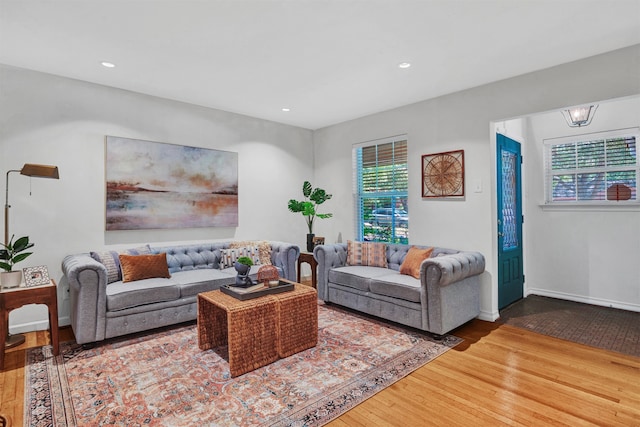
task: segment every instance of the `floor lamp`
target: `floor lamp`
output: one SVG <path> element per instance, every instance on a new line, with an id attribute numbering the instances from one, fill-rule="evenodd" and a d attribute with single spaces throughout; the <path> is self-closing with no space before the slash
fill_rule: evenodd
<path id="1" fill-rule="evenodd" d="M 9 242 L 9 210 L 11 206 L 9 204 L 9 175 L 13 172 L 18 172 L 22 175 L 33 177 L 44 178 L 59 179 L 59 174 L 57 166 L 34 164 L 25 164 L 21 170 L 11 170 L 7 171 L 6 176 L 4 222 L 4 243 L 6 246 Z M 10 348 L 21 344 L 25 341 L 25 337 L 21 334 L 13 335 L 7 334 L 7 339 L 5 343 L 5 348 Z"/>

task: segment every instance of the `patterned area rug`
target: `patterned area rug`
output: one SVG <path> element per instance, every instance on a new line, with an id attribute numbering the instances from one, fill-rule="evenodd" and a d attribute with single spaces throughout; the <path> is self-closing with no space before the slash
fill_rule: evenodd
<path id="1" fill-rule="evenodd" d="M 635 312 L 535 295 L 530 295 L 509 306 L 500 313 L 502 322 L 514 326 L 530 330 L 542 334 L 590 346 L 640 357 L 640 312 Z"/>
<path id="2" fill-rule="evenodd" d="M 426 334 L 393 326 L 332 307 L 319 305 L 319 341 L 317 346 L 236 378 L 230 378 L 225 348 L 206 351 L 199 350 L 197 343 L 197 325 L 189 324 L 109 342 L 87 351 L 73 343 L 62 343 L 60 356 L 52 357 L 50 346 L 33 349 L 27 353 L 28 365 L 25 376 L 25 423 L 31 426 L 147 425 L 166 426 L 308 426 L 323 425 L 461 342 L 459 338 L 448 336 L 442 341 L 434 341 Z"/>

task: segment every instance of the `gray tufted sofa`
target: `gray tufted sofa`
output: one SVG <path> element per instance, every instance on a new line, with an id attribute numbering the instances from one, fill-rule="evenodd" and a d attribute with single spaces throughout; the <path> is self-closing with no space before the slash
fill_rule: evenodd
<path id="1" fill-rule="evenodd" d="M 114 337 L 196 319 L 197 313 L 197 293 L 218 289 L 222 285 L 235 283 L 236 271 L 232 268 L 220 270 L 221 249 L 229 248 L 230 241 L 217 243 L 172 246 L 150 247 L 152 253 L 166 253 L 169 270 L 171 277 L 148 279 L 124 283 L 120 281 L 107 284 L 107 271 L 104 265 L 92 258 L 89 253 L 76 254 L 65 257 L 62 263 L 62 270 L 70 285 L 71 324 L 78 344 L 88 344 Z M 271 241 L 271 262 L 279 271 L 281 278 L 296 280 L 296 264 L 300 251 L 299 247 L 288 243 Z M 253 266 L 250 273 L 254 278 L 260 266 Z"/>
<path id="2" fill-rule="evenodd" d="M 421 263 L 419 280 L 411 276 L 400 274 L 399 269 L 410 247 L 409 245 L 388 244 L 386 248 L 388 268 L 365 266 L 346 266 L 347 254 L 347 244 L 320 245 L 314 249 L 314 257 L 318 264 L 318 281 L 317 286 L 319 299 L 351 308 L 372 315 L 429 332 L 437 336 L 442 335 L 478 316 L 480 312 L 480 287 L 479 278 L 485 267 L 484 256 L 478 252 L 453 250 L 435 247 L 431 257 Z"/>

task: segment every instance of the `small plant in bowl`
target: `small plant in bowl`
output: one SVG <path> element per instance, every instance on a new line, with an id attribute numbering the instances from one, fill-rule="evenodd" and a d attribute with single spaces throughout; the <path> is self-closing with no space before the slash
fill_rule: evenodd
<path id="1" fill-rule="evenodd" d="M 251 267 L 253 264 L 253 262 L 251 258 L 244 256 L 240 257 L 239 257 L 236 262 Z"/>
<path id="2" fill-rule="evenodd" d="M 0 243 L 1 248 L 0 251 L 0 268 L 6 271 L 0 274 L 1 278 L 0 282 L 5 286 L 10 287 L 19 285 L 22 279 L 22 270 L 14 271 L 13 270 L 14 265 L 24 260 L 34 252 L 24 252 L 34 246 L 34 244 L 29 242 L 29 237 L 25 236 L 18 239 L 14 242 L 14 237 L 13 235 L 7 244 Z"/>
<path id="3" fill-rule="evenodd" d="M 243 287 L 249 286 L 253 284 L 251 280 L 248 275 L 250 268 L 254 264 L 251 258 L 244 256 L 237 258 L 234 264 L 234 267 L 238 273 L 236 279 L 236 286 Z"/>

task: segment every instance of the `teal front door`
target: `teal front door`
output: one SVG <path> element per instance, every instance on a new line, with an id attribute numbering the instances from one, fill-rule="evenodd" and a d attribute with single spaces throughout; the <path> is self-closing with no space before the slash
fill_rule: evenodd
<path id="1" fill-rule="evenodd" d="M 498 308 L 501 309 L 518 300 L 523 298 L 524 275 L 523 270 L 522 229 L 523 218 L 522 211 L 521 182 L 521 165 L 522 161 L 520 143 L 501 134 L 497 134 L 497 208 L 498 216 L 497 220 L 498 240 Z"/>

